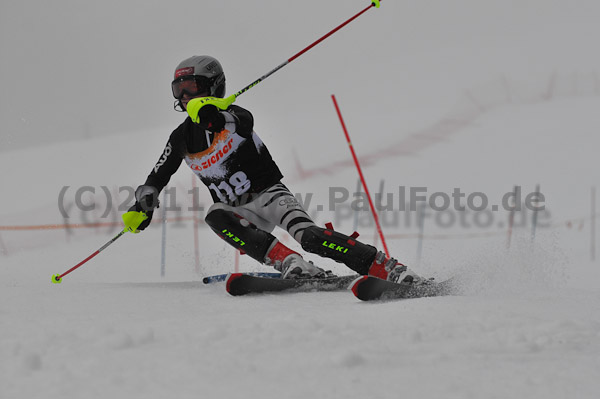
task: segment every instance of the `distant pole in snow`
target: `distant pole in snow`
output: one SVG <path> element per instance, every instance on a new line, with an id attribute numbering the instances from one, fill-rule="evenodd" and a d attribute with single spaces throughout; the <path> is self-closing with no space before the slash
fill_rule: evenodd
<path id="1" fill-rule="evenodd" d="M 0 253 L 1 253 L 6 256 L 8 256 L 8 250 L 0 234 Z"/>
<path id="2" fill-rule="evenodd" d="M 596 189 L 594 185 L 591 189 L 591 216 L 590 214 L 591 219 L 590 223 L 591 235 L 591 260 L 595 262 L 596 248 L 596 211 L 595 207 L 596 203 Z"/>
<path id="3" fill-rule="evenodd" d="M 372 213 L 374 218 L 377 230 L 381 239 L 384 250 L 388 258 L 390 255 L 381 227 L 378 216 L 376 211 L 371 197 L 363 174 L 356 154 L 353 146 L 347 129 L 342 116 L 340 109 L 336 100 L 335 95 L 331 95 L 337 113 L 350 150 L 360 178 L 365 192 L 367 196 Z"/>
<path id="4" fill-rule="evenodd" d="M 354 216 L 353 231 L 358 231 L 358 227 L 359 213 L 357 209 L 355 212 L 354 210 Z M 357 180 L 357 185 L 355 193 L 356 193 L 357 196 L 361 191 L 361 182 L 360 178 L 358 179 Z"/>
<path id="5" fill-rule="evenodd" d="M 196 213 L 197 211 L 195 202 L 193 207 L 192 206 L 193 218 L 194 242 L 195 264 L 195 271 L 198 275 L 200 272 L 200 261 L 199 240 L 199 234 L 198 229 L 199 225 L 198 220 Z M 192 174 L 193 197 L 195 201 L 197 190 L 196 174 Z"/>
<path id="6" fill-rule="evenodd" d="M 66 241 L 69 242 L 70 240 L 70 238 L 73 234 L 71 227 L 70 228 L 69 218 L 65 216 L 63 216 L 63 223 L 65 230 L 66 237 Z M 69 211 L 70 209 L 72 204 L 69 204 L 68 207 Z"/>
<path id="7" fill-rule="evenodd" d="M 114 226 L 118 225 L 120 221 L 118 210 L 118 206 L 112 206 L 111 204 L 110 209 L 111 207 L 110 212 L 111 218 L 113 225 L 108 227 L 109 231 L 108 231 L 111 235 L 114 228 Z M 118 189 L 116 185 L 113 185 L 113 186 L 111 190 L 112 199 L 115 199 L 119 198 L 119 193 Z"/>
<path id="8" fill-rule="evenodd" d="M 417 265 L 420 264 L 422 255 L 423 248 L 424 234 L 424 225 L 426 209 L 426 205 L 422 203 L 417 212 L 417 220 L 419 231 L 418 235 L 417 248 Z"/>
<path id="9" fill-rule="evenodd" d="M 162 221 L 162 227 L 161 250 L 161 277 L 165 277 L 166 267 L 166 249 L 167 219 L 166 213 L 167 205 L 167 190 L 164 190 L 163 197 Z"/>
<path id="10" fill-rule="evenodd" d="M 540 191 L 540 186 L 538 183 L 536 186 L 535 196 L 536 194 L 535 201 L 535 206 L 533 210 L 532 221 L 531 241 L 534 242 L 536 233 L 537 225 L 538 207 L 538 203 Z"/>
<path id="11" fill-rule="evenodd" d="M 514 222 L 514 218 L 516 206 L 517 186 L 515 186 L 513 191 L 514 195 L 514 203 L 511 210 L 510 210 L 508 226 L 507 241 L 506 247 L 508 251 L 509 250 L 511 246 L 512 233 Z"/>
<path id="12" fill-rule="evenodd" d="M 541 100 L 551 100 L 554 96 L 554 94 L 557 82 L 557 73 L 558 72 L 554 71 L 551 76 L 548 85 L 546 92 L 542 94 L 541 98 L 543 99 Z"/>

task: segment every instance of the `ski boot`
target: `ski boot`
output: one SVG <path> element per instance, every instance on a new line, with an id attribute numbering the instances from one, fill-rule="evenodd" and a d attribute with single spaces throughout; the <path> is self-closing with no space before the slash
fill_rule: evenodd
<path id="1" fill-rule="evenodd" d="M 388 258 L 383 252 L 379 251 L 376 255 L 375 259 L 368 272 L 368 275 L 396 283 L 407 284 L 413 284 L 417 285 L 429 283 L 432 280 L 428 280 L 416 274 L 406 266 L 397 261 L 395 258 Z"/>
<path id="2" fill-rule="evenodd" d="M 330 271 L 326 272 L 326 271 L 316 266 L 312 262 L 308 262 L 303 259 L 301 255 L 282 244 L 277 240 L 276 240 L 269 251 L 265 258 L 265 264 L 272 266 L 277 270 L 281 272 L 283 279 L 312 278 L 324 278 L 333 276 Z"/>

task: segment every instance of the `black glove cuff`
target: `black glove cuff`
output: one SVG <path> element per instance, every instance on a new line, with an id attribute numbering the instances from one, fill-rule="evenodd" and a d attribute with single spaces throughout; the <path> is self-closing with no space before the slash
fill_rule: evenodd
<path id="1" fill-rule="evenodd" d="M 134 206 L 136 206 L 136 211 L 143 211 L 147 213 L 159 207 L 158 191 L 155 187 L 146 185 L 142 185 L 137 188 L 135 193 L 136 203 Z"/>
<path id="2" fill-rule="evenodd" d="M 200 125 L 210 131 L 214 132 L 218 132 L 222 131 L 225 125 L 225 118 L 217 108 L 217 107 L 211 104 L 208 104 L 201 108 L 198 115 L 200 119 Z"/>

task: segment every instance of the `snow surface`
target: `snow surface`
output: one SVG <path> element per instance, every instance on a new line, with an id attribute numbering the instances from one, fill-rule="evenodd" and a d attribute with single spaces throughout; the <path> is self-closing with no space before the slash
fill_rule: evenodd
<path id="1" fill-rule="evenodd" d="M 596 2 L 576 2 L 580 7 L 535 0 L 516 10 L 501 1 L 487 6 L 476 0 L 462 0 L 456 8 L 445 2 L 404 4 L 382 3 L 382 23 L 358 19 L 346 36 L 334 36 L 328 44 L 336 53 L 318 48 L 249 93 L 238 102 L 254 112 L 257 131 L 280 166 L 293 192 L 314 194 L 310 210 L 320 224 L 333 220 L 337 229 L 351 233 L 355 220 L 327 211 L 329 187 L 356 188 L 356 171 L 345 164 L 350 158 L 329 95 L 334 89 L 373 193 L 385 178 L 385 192 L 396 193 L 399 186 L 427 187 L 428 192 L 485 192 L 493 205 L 517 184 L 528 194 L 540 183 L 548 211 L 531 242 L 531 213 L 514 230 L 510 250 L 506 248 L 508 212 L 497 211 L 490 226 L 439 225 L 432 214 L 425 222 L 425 239 L 419 256 L 416 224 L 386 222 L 394 213 L 381 213 L 391 253 L 422 274 L 440 279 L 460 275 L 460 295 L 381 303 L 362 303 L 347 292 L 230 297 L 221 284 L 202 285 L 201 276 L 233 271 L 234 251 L 201 223 L 198 230 L 202 263 L 197 273 L 194 258 L 194 236 L 191 222 L 168 222 L 166 276 L 160 277 L 160 222 L 138 235 L 127 234 L 58 285 L 50 284 L 50 275 L 64 272 L 104 244 L 119 231 L 119 227 L 103 226 L 91 229 L 24 231 L 0 230 L 0 398 L 283 398 L 597 398 L 600 394 L 600 266 L 590 259 L 590 189 L 600 181 L 597 154 L 600 126 L 600 86 L 594 72 L 598 56 L 582 40 L 597 35 Z M 56 202 L 63 187 L 69 186 L 65 203 L 72 201 L 77 187 L 95 187 L 96 195 L 84 195 L 84 203 L 96 202 L 100 208 L 86 213 L 70 207 L 70 223 L 118 221 L 125 194 L 114 196 L 113 207 L 104 219 L 104 185 L 114 194 L 121 187 L 141 184 L 161 153 L 172 126 L 81 140 L 65 141 L 37 148 L 3 149 L 1 156 L 0 226 L 63 224 Z M 352 64 L 336 52 L 355 51 L 368 31 L 377 27 L 387 32 L 398 54 L 374 46 L 365 51 L 382 65 L 370 85 L 355 80 L 365 68 L 364 59 Z M 183 165 L 172 180 L 182 212 L 168 211 L 169 216 L 191 216 L 189 194 L 193 174 Z M 366 211 L 357 224 L 364 241 L 372 244 L 374 227 Z M 310 259 L 343 275 L 349 271 L 340 265 L 307 254 Z M 241 271 L 269 270 L 242 256 L 239 265 Z M 318 80 L 304 81 L 317 63 L 325 67 Z M 287 102 L 278 100 L 278 90 L 296 90 Z M 305 31 L 285 47 L 305 45 Z M 211 199 L 202 186 L 198 200 L 206 207 Z M 243 83 L 243 67 L 237 66 L 231 77 Z M 314 22 L 330 27 L 325 9 Z M 305 172 L 320 171 L 305 179 L 297 167 L 296 156 Z M 258 32 L 253 29 L 243 43 L 246 47 Z M 312 18 L 314 8 L 297 15 Z M 382 79 L 391 89 L 384 94 Z"/>

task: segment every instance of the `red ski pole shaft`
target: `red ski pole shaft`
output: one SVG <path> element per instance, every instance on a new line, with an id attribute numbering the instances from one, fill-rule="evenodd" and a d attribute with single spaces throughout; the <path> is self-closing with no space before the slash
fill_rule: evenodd
<path id="1" fill-rule="evenodd" d="M 63 277 L 67 275 L 81 266 L 97 255 L 110 245 L 128 231 L 125 229 L 119 233 L 108 242 L 96 251 L 79 263 L 65 272 L 61 274 L 56 274 L 52 276 L 52 283 L 60 283 Z"/>
<path id="2" fill-rule="evenodd" d="M 369 203 L 376 225 L 377 231 L 381 239 L 384 250 L 387 256 L 390 257 L 389 251 L 382 231 L 377 212 L 376 211 L 369 191 L 367 186 L 366 181 L 362 172 L 358 158 L 356 154 L 353 146 L 348 132 L 341 113 L 340 109 L 336 100 L 335 95 L 331 96 L 339 118 L 348 144 L 355 164 L 358 171 L 359 176 L 368 199 Z"/>
<path id="3" fill-rule="evenodd" d="M 234 94 L 234 99 L 250 89 L 276 72 L 302 55 L 323 41 L 348 24 L 373 7 L 379 8 L 380 1 L 379 0 L 373 1 L 370 5 L 335 28 L 299 52 L 294 55 L 290 58 L 269 72 Z"/>

